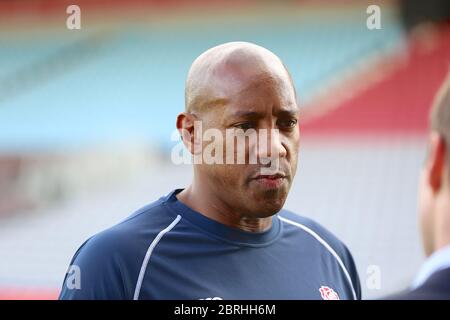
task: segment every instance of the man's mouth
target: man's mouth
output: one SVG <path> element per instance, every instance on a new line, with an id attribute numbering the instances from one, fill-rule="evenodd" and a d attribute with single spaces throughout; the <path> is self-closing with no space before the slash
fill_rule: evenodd
<path id="1" fill-rule="evenodd" d="M 286 179 L 285 175 L 281 173 L 276 173 L 278 174 L 268 175 L 258 175 L 254 178 L 252 180 L 259 184 L 262 187 L 266 189 L 276 189 L 280 187 L 284 183 Z"/>

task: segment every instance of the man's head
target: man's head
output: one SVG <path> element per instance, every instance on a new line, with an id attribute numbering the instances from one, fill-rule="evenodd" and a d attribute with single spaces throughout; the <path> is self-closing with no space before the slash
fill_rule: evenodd
<path id="1" fill-rule="evenodd" d="M 446 245 L 450 243 L 450 148 L 450 73 L 436 95 L 430 115 L 431 131 L 429 137 L 429 148 L 427 157 L 420 178 L 419 199 L 420 221 L 425 252 L 427 256 Z"/>
<path id="2" fill-rule="evenodd" d="M 247 218 L 260 218 L 272 215 L 281 209 L 285 201 L 296 171 L 299 146 L 298 109 L 295 90 L 291 77 L 280 59 L 273 53 L 262 47 L 247 42 L 231 42 L 214 47 L 201 54 L 192 64 L 187 78 L 185 98 L 186 102 L 185 112 L 180 114 L 177 119 L 177 127 L 180 131 L 185 144 L 192 154 L 198 154 L 199 145 L 203 148 L 203 157 L 206 150 L 211 150 L 211 143 L 217 149 L 212 153 L 217 159 L 223 157 L 223 164 L 210 164 L 203 162 L 194 166 L 194 179 L 220 202 L 231 209 L 241 213 Z M 193 126 L 195 121 L 201 121 L 203 134 L 212 128 L 223 135 L 223 144 L 218 143 L 216 135 L 214 141 L 206 141 L 197 136 L 199 130 Z M 245 146 L 244 151 L 245 164 L 236 164 L 240 148 L 233 143 L 240 136 L 244 136 Z M 232 142 L 234 163 L 227 163 L 226 155 L 230 150 L 230 141 L 226 141 L 227 134 L 235 134 Z M 273 165 L 276 161 L 277 166 L 270 175 L 265 174 L 263 169 Z M 245 137 L 249 133 L 256 133 L 257 141 Z M 257 159 L 257 163 L 249 161 L 253 157 Z M 278 134 L 274 133 L 271 129 L 278 129 Z"/>

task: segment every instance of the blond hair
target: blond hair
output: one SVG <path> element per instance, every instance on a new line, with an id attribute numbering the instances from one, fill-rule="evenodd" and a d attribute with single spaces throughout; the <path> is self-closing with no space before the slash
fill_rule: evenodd
<path id="1" fill-rule="evenodd" d="M 447 150 L 450 150 L 450 72 L 448 72 L 446 78 L 441 86 L 438 91 L 435 97 L 430 115 L 430 124 L 431 130 L 438 132 L 444 139 L 446 144 Z M 448 160 L 450 164 L 450 157 L 448 156 Z"/>

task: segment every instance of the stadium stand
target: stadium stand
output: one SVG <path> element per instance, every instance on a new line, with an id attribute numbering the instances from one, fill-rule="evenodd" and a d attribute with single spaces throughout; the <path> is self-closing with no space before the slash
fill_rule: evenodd
<path id="1" fill-rule="evenodd" d="M 295 80 L 303 110 L 301 129 L 302 143 L 298 176 L 288 199 L 287 208 L 314 218 L 333 231 L 346 242 L 354 254 L 360 274 L 365 298 L 377 297 L 396 290 L 408 283 L 420 264 L 422 257 L 415 215 L 416 182 L 425 150 L 426 115 L 432 95 L 446 71 L 450 57 L 450 29 L 446 25 L 426 29 L 418 36 L 406 35 L 394 6 L 383 6 L 383 29 L 369 32 L 365 23 L 365 7 L 348 5 L 336 11 L 325 6 L 304 10 L 294 4 L 287 8 L 252 10 L 241 15 L 231 12 L 211 21 L 205 14 L 184 19 L 177 15 L 167 22 L 147 21 L 141 18 L 118 25 L 107 23 L 80 35 L 53 31 L 15 36 L 0 32 L 0 56 L 0 262 L 0 299 L 56 298 L 67 265 L 74 251 L 89 236 L 121 220 L 132 211 L 177 187 L 188 184 L 191 175 L 189 167 L 170 164 L 171 136 L 176 115 L 183 107 L 183 89 L 185 76 L 191 62 L 199 53 L 216 44 L 237 39 L 255 42 L 271 49 L 285 61 Z M 374 265 L 381 268 L 381 289 L 366 286 L 367 268 Z"/>

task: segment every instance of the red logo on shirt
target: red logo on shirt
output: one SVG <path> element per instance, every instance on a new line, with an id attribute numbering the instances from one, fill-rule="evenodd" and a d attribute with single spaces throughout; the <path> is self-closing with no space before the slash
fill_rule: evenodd
<path id="1" fill-rule="evenodd" d="M 334 289 L 327 287 L 329 286 L 321 286 L 319 290 L 322 298 L 324 300 L 340 300 L 338 293 L 333 290 Z"/>

